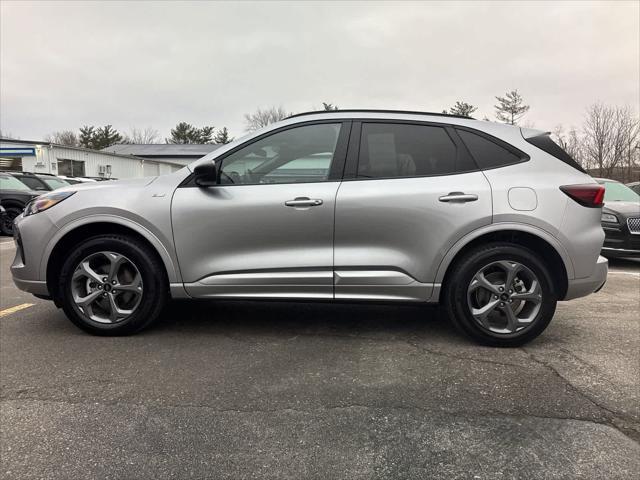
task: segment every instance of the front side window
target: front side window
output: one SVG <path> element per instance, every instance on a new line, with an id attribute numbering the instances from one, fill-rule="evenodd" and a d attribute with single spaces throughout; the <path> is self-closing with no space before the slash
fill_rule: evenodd
<path id="1" fill-rule="evenodd" d="M 45 185 L 43 185 L 41 181 L 38 179 L 34 177 L 25 176 L 21 176 L 20 175 L 19 180 L 32 190 L 48 190 Z"/>
<path id="2" fill-rule="evenodd" d="M 362 178 L 385 178 L 410 177 L 440 175 L 473 170 L 474 166 L 467 155 L 460 155 L 455 144 L 443 127 L 407 124 L 363 123 L 362 128 L 357 177 Z"/>
<path id="3" fill-rule="evenodd" d="M 233 153 L 222 160 L 220 184 L 266 184 L 316 182 L 327 181 L 334 157 L 341 126 L 340 122 L 335 124 L 319 124 L 296 127 L 276 133 L 253 143 Z"/>

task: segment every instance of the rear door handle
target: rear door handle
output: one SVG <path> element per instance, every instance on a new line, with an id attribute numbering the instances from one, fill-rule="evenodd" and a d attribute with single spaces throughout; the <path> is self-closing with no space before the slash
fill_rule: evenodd
<path id="1" fill-rule="evenodd" d="M 285 201 L 285 206 L 292 207 L 310 207 L 322 205 L 323 201 L 320 199 L 311 199 L 307 197 L 298 197 L 293 200 Z"/>
<path id="2" fill-rule="evenodd" d="M 439 202 L 458 202 L 462 203 L 474 201 L 478 201 L 478 195 L 474 194 L 466 194 L 462 192 L 451 192 L 444 196 L 439 197 Z"/>

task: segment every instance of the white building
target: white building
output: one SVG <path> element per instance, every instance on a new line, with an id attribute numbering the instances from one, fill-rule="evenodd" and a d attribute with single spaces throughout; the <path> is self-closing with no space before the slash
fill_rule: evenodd
<path id="1" fill-rule="evenodd" d="M 108 152 L 120 155 L 130 155 L 154 162 L 158 164 L 159 173 L 166 173 L 167 167 L 173 171 L 176 167 L 180 168 L 206 155 L 221 146 L 216 144 L 115 144 L 100 151 L 103 152 Z M 149 173 L 156 176 L 158 173 Z"/>
<path id="2" fill-rule="evenodd" d="M 84 177 L 127 178 L 140 177 L 168 173 L 182 167 L 178 164 L 168 164 L 162 168 L 157 162 L 129 155 L 121 155 L 82 148 L 59 145 L 47 142 L 6 139 L 0 139 L 0 170 L 27 171 L 37 173 L 49 173 L 59 175 Z"/>

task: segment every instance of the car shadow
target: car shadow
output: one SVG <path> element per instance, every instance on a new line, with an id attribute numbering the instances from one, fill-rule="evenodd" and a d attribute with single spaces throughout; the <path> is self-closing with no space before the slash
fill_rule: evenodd
<path id="1" fill-rule="evenodd" d="M 244 336 L 283 336 L 299 334 L 365 337 L 427 336 L 445 337 L 465 341 L 436 306 L 401 304 L 384 304 L 304 302 L 205 300 L 174 300 L 169 303 L 158 320 L 147 332 L 164 335 L 167 331 L 186 334 L 220 334 Z"/>

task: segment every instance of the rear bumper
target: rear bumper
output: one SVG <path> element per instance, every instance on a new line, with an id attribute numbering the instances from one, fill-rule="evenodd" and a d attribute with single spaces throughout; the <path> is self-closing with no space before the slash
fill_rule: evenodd
<path id="1" fill-rule="evenodd" d="M 604 256 L 599 256 L 595 267 L 591 276 L 578 279 L 569 280 L 568 284 L 567 293 L 562 300 L 569 300 L 581 297 L 586 296 L 599 290 L 603 287 L 607 279 L 608 267 L 608 261 Z"/>

